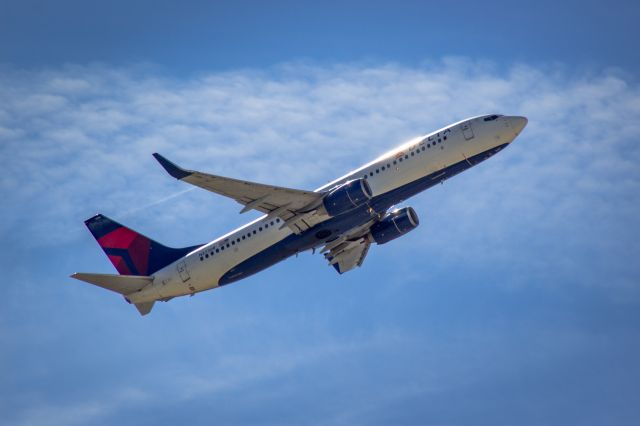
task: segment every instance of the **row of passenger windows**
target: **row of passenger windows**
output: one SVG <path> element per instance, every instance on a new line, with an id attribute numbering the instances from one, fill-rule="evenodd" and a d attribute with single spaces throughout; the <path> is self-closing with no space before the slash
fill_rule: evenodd
<path id="1" fill-rule="evenodd" d="M 443 140 L 447 140 L 447 136 L 445 136 L 427 144 L 426 147 L 424 144 L 420 149 L 420 147 L 414 151 L 409 154 L 405 155 L 396 160 L 394 160 L 392 164 L 396 166 L 398 162 L 403 162 L 403 160 L 408 160 L 410 156 L 414 156 L 423 152 L 428 148 L 434 147 L 438 144 L 442 143 Z M 387 164 L 375 170 L 376 175 L 381 172 L 379 171 L 384 171 L 391 168 L 391 163 L 387 163 Z M 365 179 L 374 175 L 374 171 L 372 171 L 362 177 Z"/>
<path id="2" fill-rule="evenodd" d="M 217 247 L 208 249 L 205 253 L 200 253 L 200 261 L 202 261 L 206 258 L 213 257 L 217 253 L 219 253 L 239 243 L 243 240 L 248 239 L 260 232 L 269 228 L 269 226 L 275 226 L 276 223 L 280 223 L 281 221 L 278 217 L 276 219 L 266 223 L 258 228 L 248 232 L 245 234 L 233 240 L 228 241 L 226 244 L 222 244 Z"/>
<path id="3" fill-rule="evenodd" d="M 241 236 L 216 248 L 211 248 L 206 252 L 200 254 L 200 260 L 202 261 L 206 258 L 213 257 L 215 254 L 225 250 L 236 244 L 257 234 L 257 232 L 262 232 L 263 227 L 259 227 L 258 229 Z M 407 155 L 398 159 L 393 161 L 393 165 L 395 165 L 399 162 L 403 162 L 403 160 L 408 160 L 410 156 L 414 156 L 423 152 L 428 148 L 434 147 L 438 144 L 442 143 L 443 140 L 447 140 L 447 135 L 435 141 L 431 142 L 419 148 Z M 382 170 L 383 171 L 391 168 L 391 163 L 388 163 L 380 168 L 375 170 L 376 175 Z M 281 221 L 278 217 L 275 220 L 265 224 L 263 229 L 267 229 L 269 225 L 273 226 Z M 364 175 L 365 179 L 375 174 L 372 170 L 368 175 Z"/>

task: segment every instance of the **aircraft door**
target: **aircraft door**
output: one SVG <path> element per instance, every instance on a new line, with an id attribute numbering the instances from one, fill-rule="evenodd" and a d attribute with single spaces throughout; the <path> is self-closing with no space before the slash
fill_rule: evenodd
<path id="1" fill-rule="evenodd" d="M 190 277 L 185 261 L 182 261 L 177 264 L 177 270 L 183 283 L 189 281 Z"/>
<path id="2" fill-rule="evenodd" d="M 461 129 L 464 136 L 465 140 L 469 140 L 474 138 L 474 135 L 473 130 L 471 126 L 471 122 L 469 121 L 463 122 L 465 123 L 460 124 Z"/>

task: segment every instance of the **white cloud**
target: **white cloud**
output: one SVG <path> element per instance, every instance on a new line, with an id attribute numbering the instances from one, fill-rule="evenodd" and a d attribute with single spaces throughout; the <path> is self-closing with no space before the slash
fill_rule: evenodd
<path id="1" fill-rule="evenodd" d="M 95 400 L 88 398 L 68 404 L 53 404 L 44 401 L 33 404 L 25 410 L 14 420 L 12 424 L 33 426 L 44 425 L 52 426 L 59 425 L 64 426 L 93 424 L 97 422 L 102 423 L 106 417 L 119 410 L 123 410 L 128 407 L 148 401 L 151 395 L 137 388 L 122 388 L 115 390 L 112 394 Z"/>
<path id="2" fill-rule="evenodd" d="M 168 177 L 149 155 L 157 150 L 189 168 L 296 187 L 314 188 L 415 135 L 423 134 L 466 116 L 492 112 L 527 115 L 531 122 L 516 144 L 487 163 L 447 183 L 443 190 L 411 200 L 424 218 L 422 231 L 449 258 L 461 257 L 468 248 L 483 252 L 482 261 L 539 264 L 536 269 L 540 274 L 551 266 L 566 274 L 592 255 L 579 256 L 590 246 L 598 254 L 610 249 L 615 256 L 640 255 L 637 239 L 640 147 L 640 87 L 611 71 L 595 75 L 572 73 L 560 68 L 517 65 L 507 70 L 496 70 L 494 66 L 457 57 L 416 69 L 392 64 L 376 66 L 338 65 L 325 67 L 291 63 L 263 71 L 249 70 L 213 73 L 180 81 L 134 70 L 76 66 L 40 72 L 6 72 L 0 76 L 0 152 L 4 166 L 0 189 L 3 199 L 1 231 L 2 239 L 44 246 L 79 237 L 82 219 L 99 210 L 117 218 L 128 213 L 127 219 L 170 234 L 159 238 L 186 243 L 200 239 L 193 224 L 206 222 L 211 232 L 240 223 L 235 204 L 210 194 L 190 190 Z M 619 271 L 631 277 L 637 268 L 619 263 Z M 550 255 L 564 259 L 549 266 Z M 541 259 L 531 255 L 545 252 Z"/>

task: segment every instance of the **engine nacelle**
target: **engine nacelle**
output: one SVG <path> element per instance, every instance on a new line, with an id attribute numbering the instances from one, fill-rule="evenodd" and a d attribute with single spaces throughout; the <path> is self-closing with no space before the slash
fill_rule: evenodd
<path id="1" fill-rule="evenodd" d="M 324 208 L 329 216 L 334 217 L 347 212 L 364 204 L 372 197 L 372 192 L 368 182 L 364 179 L 357 179 L 345 183 L 332 191 L 324 197 L 323 202 Z"/>
<path id="2" fill-rule="evenodd" d="M 384 244 L 401 236 L 416 228 L 419 224 L 419 219 L 414 209 L 410 207 L 405 208 L 388 213 L 382 220 L 376 223 L 371 227 L 370 232 L 373 239 L 377 244 Z"/>

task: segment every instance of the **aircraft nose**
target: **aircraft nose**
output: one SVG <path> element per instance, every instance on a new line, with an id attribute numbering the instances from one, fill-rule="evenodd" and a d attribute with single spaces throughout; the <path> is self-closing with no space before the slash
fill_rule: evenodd
<path id="1" fill-rule="evenodd" d="M 509 118 L 513 129 L 515 130 L 516 134 L 520 134 L 520 133 L 528 123 L 528 119 L 526 117 L 520 116 L 511 116 Z"/>

